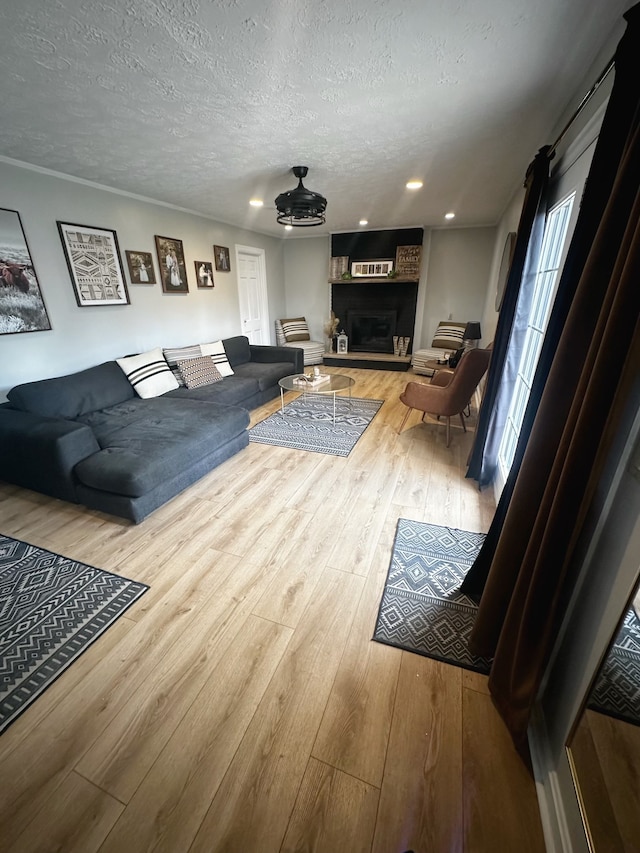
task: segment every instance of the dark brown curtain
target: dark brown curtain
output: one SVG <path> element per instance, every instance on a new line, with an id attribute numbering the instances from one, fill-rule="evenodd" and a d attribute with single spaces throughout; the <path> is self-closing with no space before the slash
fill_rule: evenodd
<path id="1" fill-rule="evenodd" d="M 545 380 L 513 490 L 489 566 L 471 642 L 473 653 L 494 657 L 488 687 L 519 749 L 526 754 L 526 733 L 532 707 L 572 591 L 578 566 L 574 558 L 583 527 L 607 459 L 640 376 L 640 3 L 626 13 L 627 29 L 615 55 L 615 82 L 603 123 L 550 325 L 562 325 L 552 352 L 543 347 Z"/>

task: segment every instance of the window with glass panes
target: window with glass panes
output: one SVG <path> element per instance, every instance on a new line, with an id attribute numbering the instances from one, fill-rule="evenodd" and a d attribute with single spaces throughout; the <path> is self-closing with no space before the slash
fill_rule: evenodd
<path id="1" fill-rule="evenodd" d="M 558 273 L 575 195 L 575 192 L 556 204 L 547 214 L 539 265 L 535 280 L 531 311 L 513 395 L 498 455 L 498 460 L 502 476 L 506 479 L 513 460 L 530 392 L 557 286 Z"/>

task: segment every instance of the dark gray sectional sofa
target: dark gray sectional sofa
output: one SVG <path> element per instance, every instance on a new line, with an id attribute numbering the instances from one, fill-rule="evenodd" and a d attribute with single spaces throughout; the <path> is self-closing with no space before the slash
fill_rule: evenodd
<path id="1" fill-rule="evenodd" d="M 279 394 L 278 380 L 286 375 L 303 372 L 303 350 L 250 344 L 244 335 L 223 340 L 225 352 L 235 374 L 215 383 L 189 389 L 184 386 L 147 400 L 138 397 L 116 360 L 66 376 L 33 382 L 14 387 L 7 395 L 9 402 L 0 405 L 0 479 L 138 523 L 158 507 L 248 444 L 249 411 Z"/>

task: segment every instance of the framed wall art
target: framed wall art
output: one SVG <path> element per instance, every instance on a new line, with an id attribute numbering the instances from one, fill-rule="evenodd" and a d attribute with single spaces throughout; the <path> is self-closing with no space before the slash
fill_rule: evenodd
<path id="1" fill-rule="evenodd" d="M 156 235 L 155 239 L 162 284 L 162 288 L 165 293 L 171 293 L 188 292 L 188 286 L 186 266 L 182 241 L 175 238 L 164 237 Z"/>
<path id="2" fill-rule="evenodd" d="M 6 334 L 50 330 L 51 326 L 18 212 L 14 210 L 0 208 L 0 334 Z"/>
<path id="3" fill-rule="evenodd" d="M 130 301 L 120 256 L 116 232 L 110 229 L 104 229 L 58 221 L 57 223 L 78 307 L 129 304 Z"/>
<path id="4" fill-rule="evenodd" d="M 393 270 L 394 260 L 374 260 L 372 261 L 360 261 L 351 263 L 351 273 L 353 277 L 381 277 L 388 276 Z"/>
<path id="5" fill-rule="evenodd" d="M 155 270 L 151 253 L 131 250 L 126 250 L 125 252 L 130 280 L 132 284 L 156 284 Z"/>
<path id="6" fill-rule="evenodd" d="M 231 270 L 230 263 L 230 256 L 228 247 L 213 245 L 216 272 L 217 271 L 229 272 Z"/>
<path id="7" fill-rule="evenodd" d="M 213 271 L 211 262 L 199 261 L 195 261 L 196 279 L 198 288 L 213 288 L 214 286 Z"/>

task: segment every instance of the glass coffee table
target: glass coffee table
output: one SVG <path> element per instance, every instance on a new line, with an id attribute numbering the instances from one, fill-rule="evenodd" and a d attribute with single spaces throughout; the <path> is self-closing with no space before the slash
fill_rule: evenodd
<path id="1" fill-rule="evenodd" d="M 348 389 L 349 393 L 349 399 L 351 399 L 351 387 L 356 383 L 352 377 L 342 374 L 332 373 L 325 376 L 329 377 L 320 384 L 304 383 L 305 374 L 295 374 L 286 376 L 279 380 L 281 399 L 281 411 L 284 416 L 284 391 L 298 391 L 305 395 L 333 395 L 333 420 L 334 426 L 336 421 L 336 393 Z"/>

